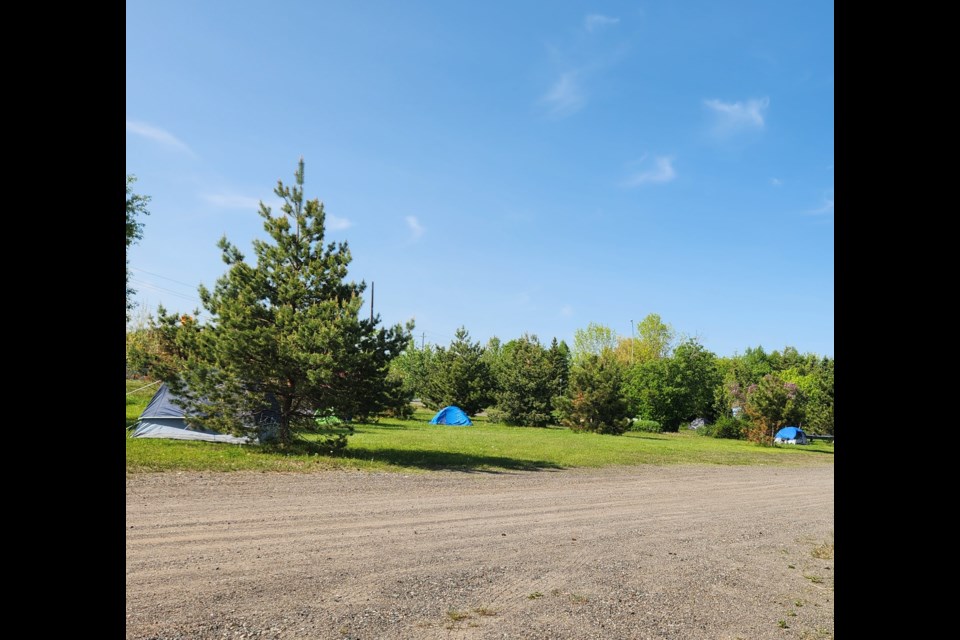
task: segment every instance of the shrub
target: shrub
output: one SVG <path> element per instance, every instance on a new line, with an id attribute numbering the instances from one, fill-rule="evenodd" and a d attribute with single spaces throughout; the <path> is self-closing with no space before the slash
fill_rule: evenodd
<path id="1" fill-rule="evenodd" d="M 747 421 L 727 416 L 719 418 L 714 424 L 709 425 L 705 425 L 698 430 L 704 433 L 704 434 L 715 438 L 732 439 L 742 439 L 744 436 L 744 428 Z"/>
<path id="2" fill-rule="evenodd" d="M 571 369 L 567 392 L 566 396 L 560 396 L 555 399 L 556 413 L 561 423 L 573 430 L 618 435 L 623 433 L 628 427 L 630 420 L 625 400 L 620 394 L 622 375 L 619 363 L 610 355 L 599 356 L 589 353 L 576 365 Z"/>
<path id="3" fill-rule="evenodd" d="M 507 414 L 503 411 L 494 407 L 486 409 L 485 413 L 487 418 L 490 423 L 502 424 L 506 423 Z"/>
<path id="4" fill-rule="evenodd" d="M 314 415 L 314 421 L 317 427 L 326 428 L 335 427 L 341 425 L 344 421 L 336 415 L 334 410 L 331 408 L 324 410 L 317 410 Z"/>
<path id="5" fill-rule="evenodd" d="M 638 432 L 658 433 L 662 433 L 663 431 L 662 425 L 658 422 L 654 420 L 646 420 L 637 418 L 633 420 L 628 430 Z"/>

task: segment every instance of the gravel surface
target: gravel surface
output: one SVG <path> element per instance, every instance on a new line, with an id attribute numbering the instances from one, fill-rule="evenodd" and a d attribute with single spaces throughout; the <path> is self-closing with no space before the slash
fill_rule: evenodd
<path id="1" fill-rule="evenodd" d="M 238 473 L 187 473 L 129 474 L 126 480 L 126 638 L 161 640 L 185 639 L 578 638 L 832 638 L 834 633 L 833 576 L 834 466 L 802 467 L 648 466 L 604 469 L 491 473 L 438 472 L 419 474 L 329 472 L 314 474 Z"/>

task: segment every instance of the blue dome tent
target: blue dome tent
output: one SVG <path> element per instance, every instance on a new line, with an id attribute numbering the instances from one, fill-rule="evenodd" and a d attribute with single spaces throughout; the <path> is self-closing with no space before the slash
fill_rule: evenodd
<path id="1" fill-rule="evenodd" d="M 798 444 L 808 444 L 808 440 L 806 435 L 800 428 L 793 426 L 786 426 L 776 433 L 774 440 L 775 443 Z"/>
<path id="2" fill-rule="evenodd" d="M 455 406 L 447 406 L 440 410 L 433 418 L 429 424 L 437 424 L 461 426 L 473 425 L 468 416 L 459 408 Z"/>

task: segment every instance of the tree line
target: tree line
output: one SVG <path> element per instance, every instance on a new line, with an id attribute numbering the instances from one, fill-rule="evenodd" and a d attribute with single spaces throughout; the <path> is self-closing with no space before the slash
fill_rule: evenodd
<path id="1" fill-rule="evenodd" d="M 720 437 L 745 437 L 760 443 L 769 442 L 778 427 L 793 423 L 812 433 L 833 434 L 833 359 L 786 348 L 768 353 L 760 346 L 731 357 L 718 357 L 693 338 L 676 339 L 675 330 L 654 313 L 639 322 L 636 335 L 624 336 L 597 322 L 575 332 L 573 348 L 554 337 L 547 346 L 531 333 L 503 343 L 495 336 L 482 346 L 461 326 L 449 346 L 417 346 L 412 338 L 413 322 L 383 328 L 379 317 L 361 318 L 363 283 L 347 281 L 347 268 L 352 258 L 347 242 L 325 243 L 325 211 L 321 201 L 304 199 L 304 163 L 301 157 L 292 187 L 279 180 L 274 192 L 283 202 L 278 213 L 261 203 L 259 211 L 268 239 L 253 241 L 254 263 L 224 236 L 218 244 L 228 271 L 210 289 L 200 284 L 199 297 L 210 320 L 197 322 L 200 311 L 171 313 L 161 307 L 145 326 L 127 332 L 127 367 L 166 381 L 182 398 L 188 423 L 250 436 L 250 417 L 270 409 L 277 417 L 268 438 L 284 447 L 298 441 L 300 433 L 318 430 L 318 416 L 336 415 L 346 420 L 370 420 L 380 416 L 411 417 L 414 397 L 433 409 L 455 404 L 472 416 L 483 411 L 493 421 L 524 427 L 566 426 L 575 430 L 621 435 L 625 430 L 676 431 L 694 420 L 702 420 L 704 433 Z M 127 246 L 141 238 L 148 197 L 134 194 L 127 176 Z M 322 433 L 311 445 L 334 451 L 347 445 L 345 433 Z M 127 313 L 129 318 L 131 289 L 127 283 Z M 262 442 L 268 435 L 257 426 Z"/>
<path id="2" fill-rule="evenodd" d="M 429 409 L 454 404 L 472 416 L 483 410 L 491 420 L 511 425 L 540 427 L 555 423 L 579 430 L 618 434 L 632 428 L 673 432 L 699 419 L 706 433 L 723 437 L 746 437 L 759 442 L 770 441 L 778 428 L 793 423 L 813 434 L 833 434 L 833 358 L 800 353 L 793 346 L 769 353 L 759 346 L 730 357 L 718 357 L 693 337 L 675 341 L 675 331 L 656 314 L 649 314 L 638 326 L 637 336 L 619 336 L 611 328 L 594 322 L 575 332 L 573 349 L 555 337 L 547 347 L 535 335 L 525 334 L 504 344 L 495 336 L 484 346 L 471 341 L 466 327 L 459 328 L 449 346 L 417 346 L 413 339 L 391 365 L 392 378 L 399 380 L 407 397 L 420 399 Z"/>

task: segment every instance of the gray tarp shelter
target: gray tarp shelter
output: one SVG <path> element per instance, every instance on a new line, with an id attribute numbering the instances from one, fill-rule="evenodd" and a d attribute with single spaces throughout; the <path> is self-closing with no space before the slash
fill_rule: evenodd
<path id="1" fill-rule="evenodd" d="M 258 441 L 206 429 L 202 429 L 188 425 L 184 418 L 185 413 L 183 408 L 173 402 L 176 396 L 164 382 L 156 392 L 137 422 L 132 437 L 194 440 L 240 444 L 254 444 Z M 258 424 L 268 412 L 262 412 L 259 420 L 253 420 Z"/>

